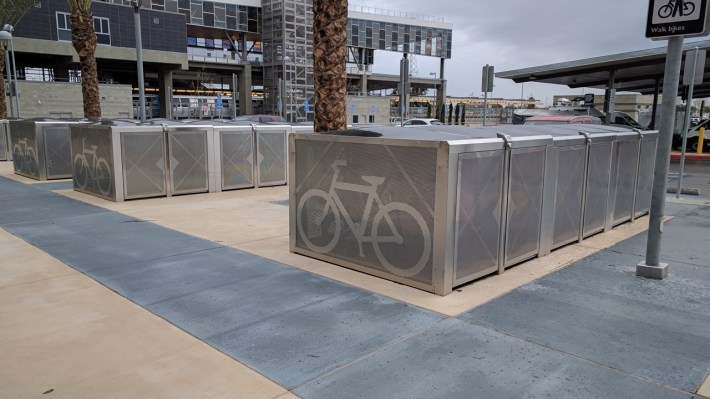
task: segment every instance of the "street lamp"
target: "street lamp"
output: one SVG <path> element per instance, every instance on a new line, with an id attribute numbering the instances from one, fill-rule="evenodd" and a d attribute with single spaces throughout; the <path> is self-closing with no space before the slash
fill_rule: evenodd
<path id="1" fill-rule="evenodd" d="M 13 38 L 11 33 L 14 29 L 12 25 L 6 24 L 0 32 L 0 41 L 6 44 L 5 49 L 5 68 L 7 72 L 8 79 L 10 90 L 10 109 L 12 117 L 20 117 L 20 108 L 17 87 L 17 76 L 15 64 L 15 58 Z M 8 51 L 8 44 L 10 48 L 11 60 Z"/>
<path id="2" fill-rule="evenodd" d="M 138 75 L 139 97 L 139 113 L 141 122 L 146 122 L 145 105 L 144 73 L 143 70 L 142 45 L 140 18 L 139 10 L 142 5 L 142 0 L 134 0 L 131 2 L 134 9 L 135 38 L 136 42 L 137 71 Z"/>

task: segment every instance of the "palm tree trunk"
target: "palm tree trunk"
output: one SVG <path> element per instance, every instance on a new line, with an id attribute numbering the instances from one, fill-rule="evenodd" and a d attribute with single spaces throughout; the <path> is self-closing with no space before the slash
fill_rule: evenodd
<path id="1" fill-rule="evenodd" d="M 97 120 L 101 118 L 101 112 L 98 81 L 97 67 L 95 55 L 97 44 L 96 36 L 93 25 L 93 16 L 90 10 L 73 9 L 71 15 L 72 37 L 72 43 L 79 56 L 82 73 L 82 86 L 84 113 L 84 117 L 93 120 Z"/>
<path id="2" fill-rule="evenodd" d="M 348 0 L 313 0 L 314 23 L 313 28 L 313 42 L 315 103 L 314 128 L 315 132 L 323 132 L 345 130 L 347 126 L 346 95 L 347 77 L 346 73 Z"/>
<path id="3" fill-rule="evenodd" d="M 4 46 L 0 45 L 0 93 L 0 119 L 5 119 L 8 117 L 7 108 L 7 100 L 5 88 L 5 80 L 3 75 L 4 73 L 5 64 L 4 51 Z"/>

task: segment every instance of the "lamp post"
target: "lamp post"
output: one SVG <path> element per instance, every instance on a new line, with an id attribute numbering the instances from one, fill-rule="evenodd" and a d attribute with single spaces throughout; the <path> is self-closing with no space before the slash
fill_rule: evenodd
<path id="1" fill-rule="evenodd" d="M 12 117 L 20 117 L 20 108 L 17 87 L 17 75 L 16 71 L 13 38 L 11 32 L 15 29 L 10 25 L 5 25 L 0 33 L 0 41 L 5 42 L 5 67 L 7 74 L 10 90 L 9 89 L 10 99 L 10 111 Z M 8 53 L 8 47 L 9 46 L 10 50 Z"/>
<path id="2" fill-rule="evenodd" d="M 141 122 L 146 122 L 145 103 L 144 74 L 143 68 L 142 47 L 142 41 L 139 8 L 142 6 L 142 0 L 133 0 L 132 4 L 134 11 L 135 37 L 136 43 L 137 71 L 138 75 L 139 97 L 139 113 Z"/>

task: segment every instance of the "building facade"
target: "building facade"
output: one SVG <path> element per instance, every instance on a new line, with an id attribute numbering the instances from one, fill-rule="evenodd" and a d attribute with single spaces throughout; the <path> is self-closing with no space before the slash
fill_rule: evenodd
<path id="1" fill-rule="evenodd" d="M 193 0 L 143 0 L 140 12 L 146 95 L 156 95 L 161 117 L 173 117 L 173 96 L 189 96 L 213 97 L 219 94 L 227 100 L 234 95 L 240 115 L 256 112 L 280 113 L 293 122 L 312 121 L 313 105 L 312 32 L 312 0 L 241 0 L 219 1 Z M 363 93 L 368 91 L 368 77 L 373 87 L 396 87 L 396 79 L 372 77 L 375 50 L 392 51 L 440 58 L 442 67 L 451 54 L 452 25 L 444 23 L 441 19 L 383 10 L 351 7 L 348 35 L 348 60 L 353 66 L 349 78 Z M 77 56 L 72 46 L 68 7 L 65 0 L 42 0 L 16 26 L 13 33 L 18 79 L 66 82 L 77 82 L 81 79 Z M 92 8 L 99 46 L 96 52 L 99 78 L 102 83 L 130 84 L 137 91 L 134 9 L 128 0 L 93 1 Z M 439 87 L 443 91 L 445 80 L 420 78 L 416 84 Z"/>

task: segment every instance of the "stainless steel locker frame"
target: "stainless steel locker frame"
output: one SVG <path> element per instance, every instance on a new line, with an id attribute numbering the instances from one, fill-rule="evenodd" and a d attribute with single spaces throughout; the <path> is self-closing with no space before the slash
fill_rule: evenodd
<path id="1" fill-rule="evenodd" d="M 546 160 L 540 240 L 540 256 L 545 256 L 552 250 L 570 243 L 580 240 L 580 234 L 582 227 L 585 177 L 587 170 L 587 143 L 584 136 L 558 136 L 553 138 L 553 143 L 548 148 Z M 574 214 L 568 215 L 576 227 L 576 234 L 566 237 L 556 237 L 558 225 L 562 220 L 566 211 L 570 211 Z M 577 157 L 573 160 L 563 159 L 561 155 L 575 151 Z M 567 182 L 559 181 L 567 173 L 572 173 Z M 565 161 L 582 162 L 576 165 L 560 164 Z M 569 191 L 572 187 L 575 182 L 578 186 L 577 190 Z"/>
<path id="2" fill-rule="evenodd" d="M 124 200 L 188 194 L 187 192 L 174 192 L 172 186 L 170 151 L 170 139 L 172 134 L 188 132 L 200 133 L 204 134 L 205 156 L 205 181 L 208 187 L 190 191 L 202 193 L 218 191 L 217 174 L 214 170 L 216 159 L 213 130 L 210 125 L 158 124 L 137 124 L 130 121 L 121 123 L 108 121 L 102 124 L 98 123 L 84 126 L 72 126 L 72 149 L 81 149 L 84 154 L 89 149 L 89 156 L 99 157 L 110 163 L 111 177 L 111 191 L 109 195 L 102 194 L 97 187 L 87 187 L 81 188 L 75 178 L 75 190 L 102 198 L 120 202 Z M 156 144 L 160 146 L 160 175 L 158 179 L 162 186 L 153 191 L 140 193 L 132 192 L 129 188 L 131 178 L 128 173 L 128 166 L 131 162 L 126 159 L 127 140 L 143 136 L 153 136 Z M 97 139 L 103 135 L 109 137 L 101 141 L 91 141 L 92 138 Z M 82 138 L 90 140 L 80 144 Z M 91 136 L 92 132 L 97 134 Z"/>
<path id="3" fill-rule="evenodd" d="M 608 223 L 608 211 L 612 176 L 611 172 L 613 143 L 616 139 L 617 133 L 591 134 L 583 131 L 579 133 L 584 136 L 588 144 L 586 163 L 587 172 L 585 173 L 583 218 L 581 239 L 606 230 L 610 227 Z M 600 212 L 599 218 L 594 216 L 595 212 Z M 593 196 L 596 201 L 591 201 Z M 602 210 L 598 209 L 602 205 Z"/>
<path id="4" fill-rule="evenodd" d="M 639 131 L 627 133 L 618 133 L 613 144 L 610 193 L 607 211 L 607 224 L 604 231 L 606 231 L 617 225 L 627 221 L 633 221 L 634 217 L 633 207 L 635 200 L 635 193 L 638 171 L 638 166 L 640 150 L 640 141 L 641 135 Z M 628 205 L 628 209 L 620 209 L 624 205 Z"/>
<path id="5" fill-rule="evenodd" d="M 72 159 L 71 155 L 69 125 L 79 123 L 80 121 L 38 119 L 28 119 L 26 120 L 13 120 L 8 123 L 11 137 L 12 149 L 13 154 L 16 148 L 21 152 L 34 153 L 34 167 L 25 168 L 27 155 L 13 161 L 14 173 L 37 180 L 47 180 L 71 178 Z M 60 141 L 57 146 L 56 138 Z M 47 137 L 51 134 L 51 140 Z"/>
<path id="6" fill-rule="evenodd" d="M 454 287 L 496 272 L 500 270 L 501 258 L 501 249 L 503 242 L 504 188 L 507 182 L 507 162 L 508 158 L 504 141 L 500 139 L 479 139 L 467 141 L 449 143 L 449 165 L 450 175 L 448 179 L 448 208 L 454 211 L 453 220 L 447 220 L 447 225 L 453 225 L 454 229 L 446 229 L 452 237 L 447 237 L 446 241 L 454 245 L 447 245 L 447 258 L 446 267 L 451 269 L 451 285 L 447 284 L 448 280 L 441 284 L 449 293 Z M 488 202 L 495 201 L 493 218 L 497 218 L 493 226 L 487 225 L 480 227 L 486 230 L 472 232 L 481 241 L 495 241 L 494 259 L 490 266 L 466 274 L 458 273 L 464 268 L 461 251 L 461 245 L 468 246 L 477 260 L 481 260 L 480 252 L 488 252 L 473 245 L 470 236 L 466 242 L 462 243 L 462 221 L 464 217 L 463 198 L 466 194 L 475 194 L 468 191 L 464 183 L 464 179 L 472 178 L 465 173 L 464 163 L 471 160 L 484 158 L 494 160 L 499 159 L 501 176 L 499 181 L 493 181 L 493 186 L 484 193 L 490 197 Z M 485 173 L 479 174 L 489 178 L 494 176 L 495 169 L 486 164 Z M 480 194 L 475 200 L 481 200 Z M 496 231 L 491 231 L 492 226 Z"/>
<path id="7" fill-rule="evenodd" d="M 288 134 L 292 131 L 291 126 L 284 125 L 274 126 L 258 126 L 254 125 L 255 152 L 256 156 L 255 171 L 255 177 L 256 187 L 264 187 L 282 185 L 288 184 L 288 167 L 289 163 L 288 156 Z M 262 167 L 268 160 L 265 155 L 271 151 L 277 161 L 283 160 L 283 167 L 274 172 L 278 176 L 274 178 L 270 178 L 262 171 Z M 263 143 L 265 138 L 273 135 L 282 135 L 282 139 L 275 140 L 283 147 L 279 148 L 269 148 L 269 146 Z"/>
<path id="8" fill-rule="evenodd" d="M 548 148 L 553 142 L 553 138 L 549 136 L 514 137 L 504 134 L 498 134 L 506 143 L 507 154 L 506 165 L 506 178 L 504 196 L 504 237 L 501 248 L 499 272 L 518 263 L 536 256 L 540 253 L 540 239 L 541 235 L 543 202 L 545 198 L 545 171 Z M 528 240 L 528 244 L 532 244 L 535 248 L 513 256 L 510 252 L 511 238 L 516 231 L 513 226 L 517 221 L 511 211 L 515 209 L 516 203 L 510 201 L 512 194 L 523 190 L 518 185 L 523 181 L 513 181 L 512 175 L 513 171 L 513 163 L 517 161 L 517 158 L 531 151 L 542 151 L 542 160 L 539 171 L 541 184 L 539 196 L 539 206 L 537 210 L 539 217 L 534 226 L 521 226 L 536 232 L 537 236 Z M 533 199 L 528 195 L 528 200 Z"/>
<path id="9" fill-rule="evenodd" d="M 633 217 L 636 218 L 648 213 L 650 209 L 652 189 L 654 174 L 656 151 L 659 131 L 640 131 L 641 138 L 639 162 L 635 193 L 636 192 L 633 210 Z"/>
<path id="10" fill-rule="evenodd" d="M 0 121 L 0 161 L 7 161 L 12 159 L 11 150 L 10 138 L 9 133 L 9 124 L 8 120 L 4 119 Z"/>
<path id="11" fill-rule="evenodd" d="M 255 143 L 253 126 L 249 125 L 221 125 L 213 127 L 214 142 L 213 146 L 215 149 L 215 162 L 213 167 L 216 172 L 216 186 L 222 191 L 235 189 L 252 188 L 256 186 L 255 173 L 256 169 L 255 158 Z M 243 174 L 249 181 L 242 184 L 228 184 L 225 180 L 225 172 L 228 167 L 225 163 L 225 157 L 229 155 L 225 153 L 224 149 L 225 137 L 235 135 L 246 136 L 244 143 L 249 146 L 248 153 L 243 159 L 235 161 L 236 163 L 245 162 L 250 165 L 251 170 Z M 230 158 L 230 162 L 234 167 L 238 166 Z"/>

